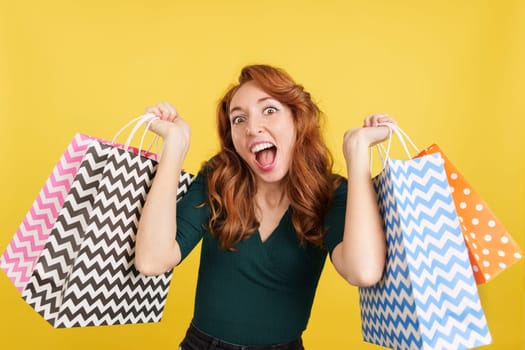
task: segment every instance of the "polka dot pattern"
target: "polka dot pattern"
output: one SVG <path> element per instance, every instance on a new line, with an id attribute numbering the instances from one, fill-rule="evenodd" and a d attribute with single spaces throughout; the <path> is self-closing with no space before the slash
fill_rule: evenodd
<path id="1" fill-rule="evenodd" d="M 492 279 L 498 274 L 519 260 L 523 258 L 524 253 L 484 201 L 470 185 L 464 177 L 446 157 L 435 143 L 422 152 L 417 157 L 439 152 L 445 161 L 445 168 L 448 178 L 451 192 L 457 211 L 460 225 L 469 251 L 469 255 L 475 278 L 478 284 L 484 283 Z"/>

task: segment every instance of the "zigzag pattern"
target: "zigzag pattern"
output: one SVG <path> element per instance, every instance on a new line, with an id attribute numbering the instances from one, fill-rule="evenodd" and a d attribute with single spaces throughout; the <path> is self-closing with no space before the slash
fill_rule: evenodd
<path id="1" fill-rule="evenodd" d="M 79 168 L 89 145 L 95 141 L 108 144 L 109 141 L 82 134 L 76 134 L 64 153 L 59 160 L 32 205 L 12 239 L 0 258 L 0 266 L 21 294 L 29 280 L 39 257 L 47 241 Z M 144 156 L 156 160 L 156 155 L 146 151 L 141 151 Z M 138 154 L 138 149 L 129 146 L 131 152 Z M 117 143 L 114 147 L 125 148 L 125 146 Z"/>
<path id="2" fill-rule="evenodd" d="M 441 158 L 438 153 L 433 155 L 406 161 L 389 160 L 387 166 L 373 181 L 387 237 L 387 263 L 385 275 L 380 283 L 368 288 L 359 288 L 363 337 L 365 341 L 395 349 L 467 349 L 491 343 L 491 339 L 473 276 L 466 247 L 460 229 Z"/>
<path id="3" fill-rule="evenodd" d="M 0 259 L 0 267 L 6 274 L 18 290 L 21 292 L 30 279 L 35 265 L 47 240 L 66 197 L 86 151 L 92 140 L 88 135 L 76 134 L 64 153 L 57 163 L 21 224 Z"/>
<path id="4" fill-rule="evenodd" d="M 80 246 L 89 218 L 89 214 L 92 210 L 94 199 L 110 149 L 106 147 L 102 148 L 101 143 L 93 142 L 88 149 L 81 164 L 60 212 L 43 251 L 36 265 L 30 280 L 23 291 L 22 296 L 26 301 L 31 306 L 53 325 L 62 302 L 62 296 L 70 270 Z"/>
<path id="5" fill-rule="evenodd" d="M 171 279 L 171 272 L 161 276 L 147 277 L 139 274 L 134 267 L 134 241 L 139 216 L 156 169 L 157 163 L 153 160 L 138 156 L 118 148 L 96 142 L 89 148 L 57 221 L 56 230 L 51 236 L 33 274 L 33 278 L 24 291 L 23 295 L 27 302 L 55 327 L 69 327 L 151 322 L 160 321 Z M 191 174 L 181 173 L 178 199 L 185 193 L 193 178 Z"/>

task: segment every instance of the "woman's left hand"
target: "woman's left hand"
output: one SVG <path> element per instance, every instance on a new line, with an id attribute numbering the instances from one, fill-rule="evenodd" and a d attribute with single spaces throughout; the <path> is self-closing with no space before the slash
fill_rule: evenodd
<path id="1" fill-rule="evenodd" d="M 380 124 L 385 123 L 390 123 L 397 125 L 394 119 L 385 114 L 377 114 L 369 116 L 365 119 L 361 128 L 354 128 L 347 131 L 344 136 L 343 147 L 343 151 L 346 161 L 350 159 L 352 153 L 352 149 L 359 146 L 368 148 L 386 140 L 390 136 L 390 131 L 389 127 Z"/>

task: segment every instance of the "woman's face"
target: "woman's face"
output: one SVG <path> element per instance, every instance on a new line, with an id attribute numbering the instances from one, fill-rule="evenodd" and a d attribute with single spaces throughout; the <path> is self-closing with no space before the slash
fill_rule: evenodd
<path id="1" fill-rule="evenodd" d="M 291 159 L 296 138 L 296 129 L 293 118 L 292 112 L 289 107 L 272 97 L 258 86 L 253 80 L 243 84 L 234 95 L 230 104 L 229 117 L 232 134 L 232 138 L 235 149 L 240 156 L 249 166 L 258 180 L 267 183 L 275 183 L 281 181 L 287 173 L 291 163 Z"/>

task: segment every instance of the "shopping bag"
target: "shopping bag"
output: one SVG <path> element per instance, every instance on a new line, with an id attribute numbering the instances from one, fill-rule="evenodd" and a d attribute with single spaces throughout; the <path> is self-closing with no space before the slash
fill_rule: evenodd
<path id="1" fill-rule="evenodd" d="M 0 259 L 0 267 L 19 291 L 22 292 L 31 275 L 35 264 L 48 238 L 59 211 L 70 188 L 71 184 L 91 140 L 87 135 L 76 134 L 64 153 L 59 160 L 32 205 Z"/>
<path id="2" fill-rule="evenodd" d="M 479 297 L 468 255 L 443 165 L 443 160 L 439 154 L 431 154 L 414 159 L 394 160 L 387 157 L 382 171 L 372 181 L 377 194 L 379 207 L 384 223 L 387 245 L 387 260 L 384 275 L 380 282 L 373 286 L 359 289 L 363 340 L 393 349 L 441 349 L 446 350 L 467 349 L 491 343 L 491 338 Z"/>
<path id="3" fill-rule="evenodd" d="M 48 238 L 76 174 L 86 152 L 92 141 L 109 142 L 88 135 L 77 133 L 72 140 L 55 166 L 22 222 L 0 258 L 0 267 L 18 290 L 21 293 L 30 278 L 37 260 Z M 147 151 L 141 151 L 144 156 L 156 159 L 156 155 Z M 137 153 L 139 149 L 132 147 L 127 148 L 132 152 Z M 125 148 L 125 145 L 113 143 L 115 147 Z"/>
<path id="4" fill-rule="evenodd" d="M 483 199 L 440 149 L 438 145 L 433 144 L 421 152 L 416 156 L 422 156 L 427 154 L 440 153 L 444 161 L 445 168 L 460 222 L 460 226 L 469 251 L 469 255 L 475 278 L 478 284 L 487 282 L 524 257 L 523 251 L 514 240 L 501 222 Z"/>
<path id="5" fill-rule="evenodd" d="M 155 173 L 157 161 L 128 150 L 130 135 L 124 149 L 115 146 L 110 142 L 92 141 L 88 147 L 43 250 L 22 293 L 22 297 L 54 327 L 72 327 L 152 322 L 157 322 L 161 319 L 171 278 L 171 271 L 163 275 L 151 277 L 141 275 L 134 267 L 134 242 L 139 216 L 148 190 Z M 192 179 L 192 175 L 182 172 L 178 198 L 185 193 Z M 140 124 L 149 119 L 142 118 Z"/>

